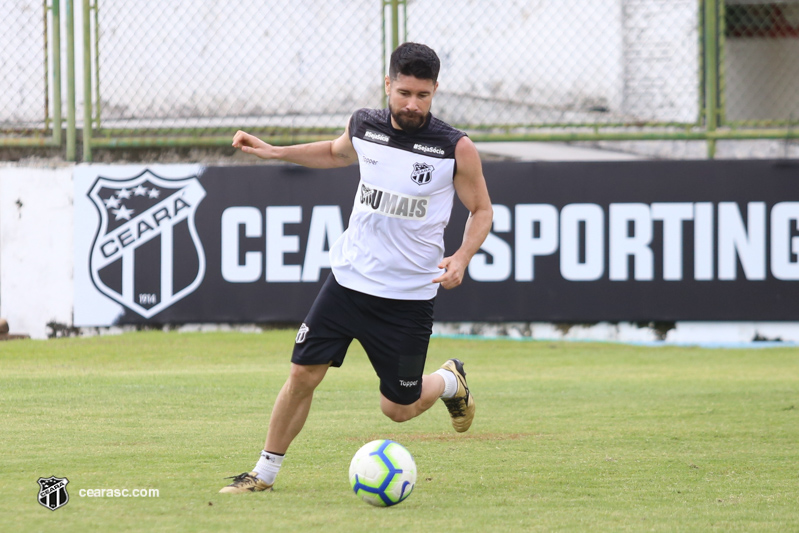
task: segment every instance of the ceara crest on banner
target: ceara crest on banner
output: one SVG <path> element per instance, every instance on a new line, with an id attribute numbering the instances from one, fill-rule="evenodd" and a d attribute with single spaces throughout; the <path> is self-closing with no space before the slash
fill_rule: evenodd
<path id="1" fill-rule="evenodd" d="M 196 290 L 204 278 L 206 265 L 204 252 L 195 224 L 196 210 L 206 193 L 196 176 L 179 179 L 164 179 L 147 170 L 133 178 L 121 180 L 98 177 L 88 194 L 100 214 L 99 223 L 90 256 L 90 272 L 92 281 L 99 291 L 145 318 L 150 318 Z"/>

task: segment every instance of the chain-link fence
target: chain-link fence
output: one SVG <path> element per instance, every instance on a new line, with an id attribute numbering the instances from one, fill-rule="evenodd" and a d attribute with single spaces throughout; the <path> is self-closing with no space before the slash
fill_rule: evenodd
<path id="1" fill-rule="evenodd" d="M 68 88 L 78 84 L 78 96 L 65 99 L 70 112 L 77 106 L 77 125 L 67 124 L 67 142 L 78 127 L 87 161 L 93 148 L 160 146 L 223 146 L 237 128 L 245 128 L 280 144 L 329 137 L 342 131 L 350 114 L 357 108 L 384 106 L 383 81 L 386 55 L 393 43 L 409 40 L 428 43 L 442 57 L 441 85 L 434 104 L 434 113 L 483 140 L 677 139 L 798 138 L 799 107 L 799 0 L 309 0 L 297 3 L 247 0 L 172 0 L 80 0 L 74 33 L 79 62 L 67 65 Z M 65 51 L 56 35 L 61 0 L 1 0 L 0 145 L 21 141 L 60 143 L 61 85 L 59 69 Z"/>
<path id="2" fill-rule="evenodd" d="M 54 118 L 60 124 L 60 100 L 54 96 L 60 94 L 60 76 L 53 76 L 60 71 L 56 62 L 60 59 L 58 2 L 52 8 L 44 1 L 0 0 L 0 85 L 0 145 L 55 145 Z M 60 130 L 57 134 L 60 141 Z"/>
<path id="3" fill-rule="evenodd" d="M 799 38 L 799 0 L 763 2 L 736 0 L 726 0 L 723 31 L 724 39 L 722 70 L 723 123 L 734 127 L 759 126 L 799 125 Z"/>
<path id="4" fill-rule="evenodd" d="M 442 56 L 444 76 L 436 104 L 442 115 L 463 127 L 559 128 L 697 125 L 700 119 L 700 35 L 699 8 L 696 0 L 575 0 L 541 1 L 507 0 L 465 0 L 453 11 L 449 0 L 415 0 L 408 4 L 408 39 L 428 43 Z M 447 17 L 430 15 L 447 12 Z"/>
<path id="5" fill-rule="evenodd" d="M 177 0 L 166 3 L 156 0 L 100 0 L 97 6 L 94 27 L 96 58 L 93 78 L 95 90 L 93 144 L 98 145 L 126 136 L 158 136 L 168 143 L 170 138 L 188 136 L 187 142 L 202 143 L 221 134 L 227 139 L 236 128 L 247 128 L 267 136 L 295 136 L 340 131 L 350 114 L 357 107 L 380 107 L 382 100 L 382 40 L 381 5 L 373 0 L 331 0 L 295 3 L 246 0 L 237 2 Z"/>

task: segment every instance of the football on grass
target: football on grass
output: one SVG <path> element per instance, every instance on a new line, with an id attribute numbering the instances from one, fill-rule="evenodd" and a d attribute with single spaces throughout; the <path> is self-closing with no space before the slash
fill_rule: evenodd
<path id="1" fill-rule="evenodd" d="M 357 451 L 351 462 L 349 472 L 349 480 L 355 494 L 364 501 L 375 506 L 393 506 L 405 500 L 411 493 L 414 487 L 416 479 L 416 466 L 413 458 L 406 448 L 396 442 L 389 440 L 376 440 L 366 444 Z"/>

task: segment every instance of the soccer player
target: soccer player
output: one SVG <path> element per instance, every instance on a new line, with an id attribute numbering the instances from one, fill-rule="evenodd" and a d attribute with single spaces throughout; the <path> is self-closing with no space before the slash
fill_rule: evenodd
<path id="1" fill-rule="evenodd" d="M 304 427 L 314 392 L 330 367 L 340 367 L 353 338 L 362 344 L 380 380 L 381 412 L 398 423 L 419 416 L 441 398 L 449 411 L 453 427 L 460 433 L 469 429 L 475 413 L 475 401 L 467 385 L 462 361 L 450 359 L 435 373 L 423 375 L 429 340 L 432 330 L 434 301 L 439 285 L 449 290 L 460 285 L 469 262 L 490 231 L 493 213 L 478 152 L 467 135 L 429 114 L 438 85 L 439 59 L 433 49 L 418 43 L 404 43 L 392 53 L 384 87 L 388 96 L 388 110 L 360 109 L 353 114 L 343 135 L 335 140 L 283 147 L 273 146 L 241 130 L 234 135 L 232 146 L 260 158 L 281 160 L 315 168 L 342 167 L 359 162 L 360 178 L 347 231 L 330 247 L 331 271 L 296 336 L 290 373 L 273 406 L 264 449 L 253 471 L 233 477 L 233 482 L 219 491 L 225 493 L 271 490 L 289 445 Z M 470 213 L 459 250 L 445 258 L 443 236 L 451 212 L 455 193 Z"/>

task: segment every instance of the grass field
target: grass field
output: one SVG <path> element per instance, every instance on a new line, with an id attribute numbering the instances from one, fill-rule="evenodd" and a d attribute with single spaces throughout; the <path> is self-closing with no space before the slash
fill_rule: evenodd
<path id="1" fill-rule="evenodd" d="M 308 424 L 289 451 L 274 492 L 234 496 L 217 494 L 227 477 L 252 468 L 263 441 L 273 399 L 285 378 L 294 331 L 272 331 L 259 334 L 146 332 L 110 337 L 0 343 L 0 419 L 3 449 L 0 458 L 0 531 L 436 531 L 799 531 L 799 356 L 794 349 L 719 350 L 602 344 L 433 339 L 428 360 L 428 372 L 453 355 L 463 358 L 478 405 L 477 418 L 469 433 L 454 434 L 443 403 L 413 421 L 397 425 L 380 414 L 376 379 L 360 346 L 354 346 L 342 368 L 331 370 L 317 392 Z M 399 506 L 385 509 L 372 508 L 353 496 L 346 479 L 350 458 L 362 444 L 375 438 L 394 438 L 415 455 L 420 476 L 413 494 Z M 53 512 L 37 503 L 38 477 L 68 477 L 69 504 Z M 158 498 L 80 498 L 80 489 L 159 489 Z"/>

